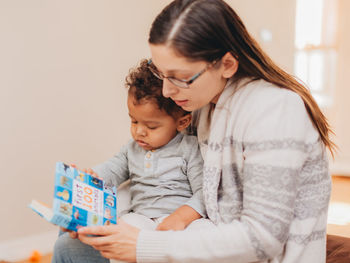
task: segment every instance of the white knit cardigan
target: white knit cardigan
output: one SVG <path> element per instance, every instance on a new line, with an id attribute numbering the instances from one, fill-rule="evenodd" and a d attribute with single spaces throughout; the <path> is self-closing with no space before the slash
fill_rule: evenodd
<path id="1" fill-rule="evenodd" d="M 246 79 L 234 84 L 228 83 L 214 109 L 209 104 L 194 114 L 197 125 L 197 132 L 204 160 L 203 190 L 208 216 L 216 225 L 204 229 L 162 232 L 141 230 L 137 245 L 137 262 L 212 262 L 216 263 L 223 262 L 320 263 L 325 261 L 327 211 L 331 188 L 331 182 L 328 170 L 328 160 L 326 151 L 317 131 L 312 124 L 302 100 L 296 93 L 275 86 L 262 80 L 250 82 Z"/>

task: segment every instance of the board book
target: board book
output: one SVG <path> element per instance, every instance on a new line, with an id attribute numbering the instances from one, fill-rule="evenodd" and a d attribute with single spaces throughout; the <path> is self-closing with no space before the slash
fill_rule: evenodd
<path id="1" fill-rule="evenodd" d="M 99 225 L 116 224 L 117 209 L 116 192 L 116 188 L 106 186 L 103 180 L 92 176 L 73 167 L 60 162 L 56 164 L 53 206 L 51 208 L 45 204 L 33 199 L 29 207 L 48 221 L 52 223 L 76 232 L 78 228 L 84 226 Z"/>

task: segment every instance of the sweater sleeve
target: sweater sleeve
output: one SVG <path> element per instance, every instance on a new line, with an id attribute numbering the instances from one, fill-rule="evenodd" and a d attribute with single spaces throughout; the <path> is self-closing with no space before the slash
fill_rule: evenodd
<path id="1" fill-rule="evenodd" d="M 121 148 L 120 152 L 119 152 L 110 159 L 103 163 L 96 166 L 92 168 L 97 174 L 99 176 L 103 178 L 107 184 L 111 184 L 117 188 L 120 184 L 129 179 L 128 158 L 128 147 L 129 143 Z"/>
<path id="2" fill-rule="evenodd" d="M 254 107 L 260 107 L 258 111 L 250 115 L 244 127 L 243 156 L 244 161 L 242 172 L 243 183 L 242 211 L 232 222 L 202 229 L 198 229 L 163 233 L 152 231 L 141 231 L 139 237 L 137 245 L 137 262 L 218 262 L 253 262 L 271 259 L 282 253 L 288 236 L 290 226 L 294 216 L 299 174 L 312 145 L 319 145 L 318 134 L 313 127 L 302 101 L 296 94 L 288 95 L 284 97 L 272 98 L 265 104 L 257 103 Z M 155 240 L 160 243 L 149 246 Z"/>

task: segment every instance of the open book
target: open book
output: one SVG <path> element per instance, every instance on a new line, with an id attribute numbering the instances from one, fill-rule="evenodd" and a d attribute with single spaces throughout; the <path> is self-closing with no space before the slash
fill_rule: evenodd
<path id="1" fill-rule="evenodd" d="M 32 200 L 29 207 L 48 221 L 59 226 L 75 231 L 80 227 L 84 226 L 97 225 L 116 224 L 117 203 L 116 200 L 116 188 L 106 186 L 103 181 L 88 174 L 78 170 L 59 161 L 56 165 L 54 195 L 54 199 L 52 208 L 36 200 Z"/>

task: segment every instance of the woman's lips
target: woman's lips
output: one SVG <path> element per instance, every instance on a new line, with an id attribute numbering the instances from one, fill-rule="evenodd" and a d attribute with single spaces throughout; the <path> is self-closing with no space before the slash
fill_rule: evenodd
<path id="1" fill-rule="evenodd" d="M 183 106 L 187 104 L 188 100 L 174 100 L 177 105 L 179 106 Z"/>

